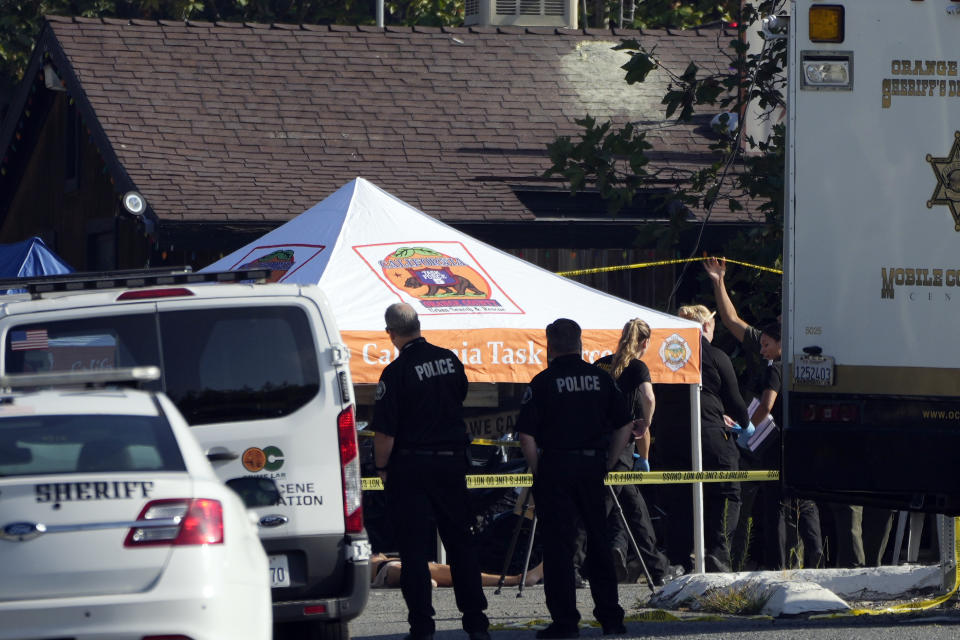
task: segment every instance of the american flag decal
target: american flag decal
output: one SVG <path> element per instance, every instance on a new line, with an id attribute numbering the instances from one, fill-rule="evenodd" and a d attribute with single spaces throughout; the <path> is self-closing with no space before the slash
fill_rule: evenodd
<path id="1" fill-rule="evenodd" d="M 44 328 L 39 330 L 15 331 L 10 332 L 10 348 L 14 351 L 27 350 L 48 349 L 48 333 Z"/>

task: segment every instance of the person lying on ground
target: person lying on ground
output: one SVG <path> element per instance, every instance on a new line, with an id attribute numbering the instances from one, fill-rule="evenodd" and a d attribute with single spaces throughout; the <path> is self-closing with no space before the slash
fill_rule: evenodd
<path id="1" fill-rule="evenodd" d="M 388 556 L 382 553 L 377 553 L 370 558 L 371 570 L 371 586 L 376 587 L 399 587 L 402 565 L 399 558 Z M 428 566 L 433 587 L 452 587 L 453 583 L 449 565 L 430 562 Z M 527 571 L 526 580 L 523 586 L 533 586 L 541 581 L 543 574 L 543 562 Z M 499 586 L 500 576 L 487 573 L 481 573 L 482 586 Z M 520 584 L 522 575 L 509 575 L 504 578 L 503 586 L 516 586 Z"/>

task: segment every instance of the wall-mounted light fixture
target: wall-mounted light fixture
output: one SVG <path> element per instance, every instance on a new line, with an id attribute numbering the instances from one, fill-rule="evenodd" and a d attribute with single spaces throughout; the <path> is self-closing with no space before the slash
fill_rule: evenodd
<path id="1" fill-rule="evenodd" d="M 146 202 L 142 195 L 136 191 L 129 191 L 123 195 L 122 202 L 124 209 L 129 213 L 135 216 L 139 217 L 143 215 L 146 209 Z"/>
<path id="2" fill-rule="evenodd" d="M 45 64 L 43 68 L 44 74 L 44 83 L 46 88 L 53 91 L 66 92 L 66 88 L 53 66 L 49 64 Z"/>

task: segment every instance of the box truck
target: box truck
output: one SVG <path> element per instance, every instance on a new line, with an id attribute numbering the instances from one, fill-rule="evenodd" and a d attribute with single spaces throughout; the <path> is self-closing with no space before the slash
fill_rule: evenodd
<path id="1" fill-rule="evenodd" d="M 787 188 L 785 215 L 784 348 L 786 407 L 783 478 L 787 490 L 829 500 L 941 513 L 960 512 L 960 315 L 960 0 L 850 0 L 842 2 L 795 0 L 789 29 Z"/>

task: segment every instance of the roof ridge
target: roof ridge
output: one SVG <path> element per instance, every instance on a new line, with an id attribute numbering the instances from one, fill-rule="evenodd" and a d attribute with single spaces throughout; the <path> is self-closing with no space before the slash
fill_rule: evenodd
<path id="1" fill-rule="evenodd" d="M 621 36 L 642 35 L 645 31 L 640 28 L 611 26 L 598 28 L 571 28 L 552 26 L 467 25 L 455 26 L 392 25 L 379 26 L 364 24 L 323 24 L 278 22 L 266 23 L 246 21 L 187 19 L 183 20 L 71 16 L 55 15 L 45 15 L 46 20 L 53 23 L 100 24 L 115 26 L 178 26 L 207 29 L 218 28 L 257 30 L 310 31 L 373 33 L 461 34 L 506 35 L 552 35 L 570 37 L 595 36 Z M 668 28 L 659 30 L 674 35 L 677 30 Z"/>

